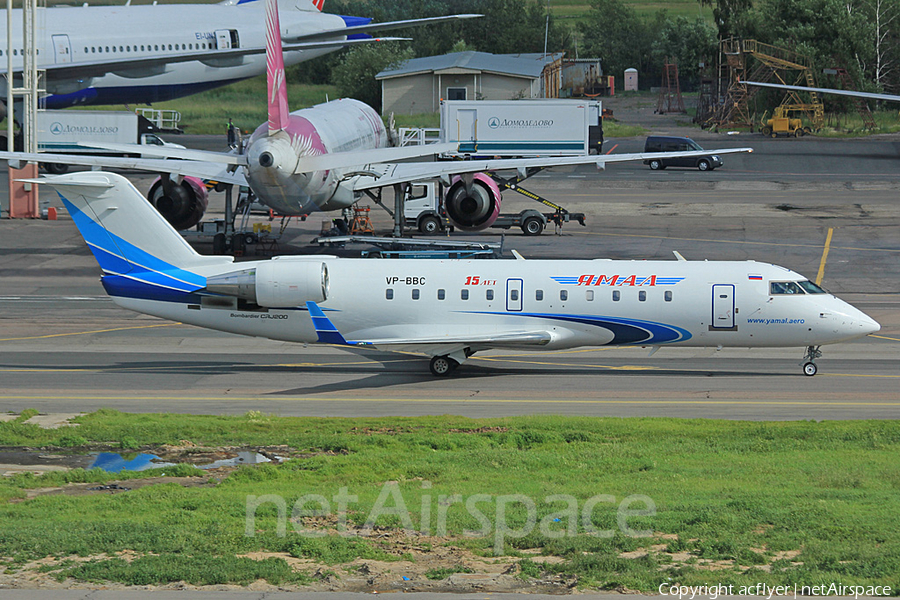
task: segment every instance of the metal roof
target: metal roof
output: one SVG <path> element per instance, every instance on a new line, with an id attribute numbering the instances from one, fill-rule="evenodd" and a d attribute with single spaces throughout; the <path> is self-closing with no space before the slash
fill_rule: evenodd
<path id="1" fill-rule="evenodd" d="M 452 69 L 456 70 L 461 69 L 476 72 L 487 72 L 519 76 L 525 78 L 536 79 L 540 77 L 544 65 L 560 57 L 562 53 L 544 55 L 540 53 L 499 55 L 483 52 L 467 51 L 436 56 L 411 59 L 395 68 L 384 70 L 376 75 L 376 79 L 384 79 L 413 74 L 441 71 Z"/>

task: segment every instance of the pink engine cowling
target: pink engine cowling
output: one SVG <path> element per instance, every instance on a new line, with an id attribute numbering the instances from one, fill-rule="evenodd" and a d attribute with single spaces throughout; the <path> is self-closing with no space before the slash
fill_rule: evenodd
<path id="1" fill-rule="evenodd" d="M 183 230 L 192 227 L 200 222 L 208 206 L 208 190 L 199 178 L 185 176 L 180 185 L 174 181 L 166 183 L 160 177 L 154 181 L 147 195 L 150 202 L 167 221 L 177 230 Z"/>
<path id="2" fill-rule="evenodd" d="M 444 205 L 447 215 L 453 224 L 460 229 L 472 231 L 484 229 L 492 225 L 500 214 L 501 200 L 501 193 L 498 186 L 488 174 L 479 173 L 475 175 L 469 192 L 461 175 L 454 177 L 444 199 Z"/>

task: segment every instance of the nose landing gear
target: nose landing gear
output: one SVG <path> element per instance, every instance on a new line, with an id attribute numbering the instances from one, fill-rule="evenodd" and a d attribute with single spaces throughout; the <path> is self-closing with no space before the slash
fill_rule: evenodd
<path id="1" fill-rule="evenodd" d="M 821 346 L 808 346 L 803 361 L 802 366 L 804 375 L 809 376 L 814 376 L 817 372 L 817 366 L 814 361 L 823 355 L 819 349 Z"/>

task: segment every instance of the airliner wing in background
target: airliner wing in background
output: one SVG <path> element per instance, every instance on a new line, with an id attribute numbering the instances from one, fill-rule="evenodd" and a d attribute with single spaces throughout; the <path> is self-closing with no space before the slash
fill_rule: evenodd
<path id="1" fill-rule="evenodd" d="M 8 160 L 15 169 L 27 162 L 44 163 L 56 163 L 70 165 L 136 170 L 209 179 L 224 183 L 244 186 L 248 185 L 244 174 L 239 171 L 232 173 L 227 171 L 222 163 L 191 160 L 167 160 L 159 158 L 136 158 L 43 153 L 28 153 L 0 151 L 0 160 Z M 136 153 L 143 150 L 146 146 L 127 146 Z"/>
<path id="2" fill-rule="evenodd" d="M 378 171 L 379 177 L 359 179 L 353 189 L 359 191 L 398 184 L 417 182 L 479 172 L 539 168 L 550 168 L 556 166 L 571 166 L 585 164 L 595 164 L 598 169 L 604 169 L 606 163 L 644 160 L 653 158 L 657 159 L 752 152 L 752 148 L 730 148 L 730 149 L 681 152 L 621 154 L 541 158 L 505 159 L 477 159 L 462 161 L 439 161 L 420 163 L 392 163 L 377 165 L 368 165 L 364 170 Z"/>
<path id="3" fill-rule="evenodd" d="M 868 99 L 895 102 L 900 102 L 900 96 L 896 95 L 864 92 L 859 91 L 825 88 L 819 88 L 791 85 L 766 83 L 750 81 L 743 81 L 746 85 L 794 91 L 823 93 L 830 94 L 864 98 Z"/>

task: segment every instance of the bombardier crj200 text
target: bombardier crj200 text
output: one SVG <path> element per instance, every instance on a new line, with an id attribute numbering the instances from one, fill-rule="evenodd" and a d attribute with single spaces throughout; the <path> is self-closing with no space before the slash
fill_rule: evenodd
<path id="1" fill-rule="evenodd" d="M 231 257 L 199 256 L 125 178 L 105 172 L 86 172 L 32 180 L 55 187 L 102 268 L 102 285 L 118 305 L 139 312 L 222 331 L 294 342 L 320 342 L 345 346 L 421 352 L 431 356 L 431 372 L 444 376 L 476 352 L 493 348 L 542 349 L 621 345 L 640 346 L 806 347 L 804 374 L 814 375 L 820 345 L 856 339 L 880 330 L 878 322 L 787 268 L 754 262 L 571 260 L 419 260 L 349 259 L 323 256 L 285 257 L 234 264 Z"/>

